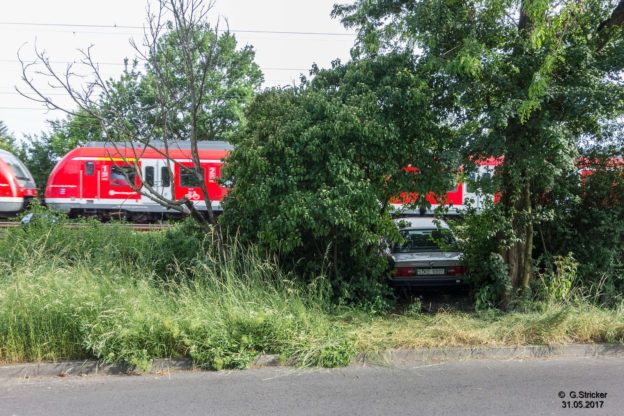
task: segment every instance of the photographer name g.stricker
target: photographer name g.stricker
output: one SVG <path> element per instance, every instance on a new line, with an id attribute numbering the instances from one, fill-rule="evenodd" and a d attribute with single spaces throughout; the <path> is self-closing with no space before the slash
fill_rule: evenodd
<path id="1" fill-rule="evenodd" d="M 590 391 L 572 391 L 569 393 L 569 397 L 572 398 L 587 399 L 606 398 L 608 393 L 604 392 Z"/>

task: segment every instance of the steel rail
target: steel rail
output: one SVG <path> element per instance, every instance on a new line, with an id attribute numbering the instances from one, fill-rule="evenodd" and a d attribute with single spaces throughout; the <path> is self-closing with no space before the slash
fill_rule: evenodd
<path id="1" fill-rule="evenodd" d="M 119 223 L 112 224 L 106 223 L 102 223 L 101 226 L 107 227 L 116 226 L 120 226 L 125 228 L 129 228 L 135 231 L 145 232 L 146 231 L 159 231 L 171 228 L 173 226 L 170 224 L 134 224 L 130 223 L 126 224 L 117 224 Z M 22 224 L 19 222 L 12 222 L 9 221 L 5 222 L 0 222 L 0 229 L 15 228 L 21 226 L 25 226 L 28 224 Z M 81 228 L 88 227 L 90 224 L 80 223 L 63 223 L 62 226 L 69 228 Z"/>

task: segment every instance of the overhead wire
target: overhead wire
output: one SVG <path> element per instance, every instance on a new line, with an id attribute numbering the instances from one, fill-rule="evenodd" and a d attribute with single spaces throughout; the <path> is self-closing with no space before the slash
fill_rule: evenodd
<path id="1" fill-rule="evenodd" d="M 23 26 L 46 27 L 59 27 L 82 28 L 115 29 L 138 29 L 142 30 L 146 28 L 142 26 L 122 25 L 115 24 L 111 25 L 85 24 L 59 23 L 29 22 L 4 22 L 0 21 L 0 26 Z M 299 31 L 258 30 L 252 29 L 228 29 L 219 31 L 224 32 L 259 34 L 294 35 L 297 36 L 302 35 L 325 36 L 354 37 L 357 35 L 353 33 L 331 32 Z M 143 32 L 137 32 L 138 34 Z"/>
<path id="2" fill-rule="evenodd" d="M 30 107 L 16 107 L 4 106 L 0 106 L 0 110 L 27 110 L 46 111 L 61 111 L 59 110 L 53 110 L 44 108 Z"/>
<path id="3" fill-rule="evenodd" d="M 307 71 L 311 68 L 306 68 L 272 67 L 260 67 L 264 70 L 271 71 Z M 96 62 L 93 64 L 98 65 L 123 66 L 125 65 L 125 63 L 105 62 Z M 50 61 L 51 64 L 82 64 L 82 62 L 78 61 Z M 0 63 L 19 63 L 22 61 L 15 59 L 0 59 Z"/>
<path id="4" fill-rule="evenodd" d="M 143 32 L 121 33 L 116 30 L 146 30 L 144 26 L 123 25 L 111 24 L 113 25 L 90 24 L 57 23 L 47 22 L 22 22 L 0 21 L 0 26 L 12 26 L 53 27 L 85 29 L 105 29 L 114 30 L 114 32 L 77 32 L 84 34 L 109 34 L 113 33 L 118 34 L 136 35 L 143 34 Z M 221 33 L 226 32 L 246 34 L 261 34 L 276 35 L 299 36 L 356 37 L 355 33 L 327 32 L 303 31 L 253 30 L 255 29 L 234 29 L 230 28 L 226 30 L 219 30 Z M 0 106 L 0 110 L 21 110 L 44 111 L 54 111 L 34 107 Z M 311 68 L 266 67 L 262 70 L 269 71 L 307 71 Z M 294 78 L 290 79 L 266 79 L 265 82 L 285 83 L 293 82 Z M 97 65 L 123 66 L 125 63 L 105 62 L 98 62 Z M 51 61 L 52 64 L 77 64 L 80 62 L 72 61 Z M 0 63 L 18 63 L 21 61 L 14 59 L 0 59 Z M 20 95 L 19 93 L 11 91 L 2 91 L 0 95 Z M 68 30 L 64 32 L 77 33 L 73 30 Z M 49 95 L 65 95 L 63 94 L 46 94 Z"/>

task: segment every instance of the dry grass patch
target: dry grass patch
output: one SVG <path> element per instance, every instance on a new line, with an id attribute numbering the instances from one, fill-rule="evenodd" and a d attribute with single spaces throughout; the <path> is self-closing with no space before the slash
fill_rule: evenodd
<path id="1" fill-rule="evenodd" d="M 576 306 L 553 306 L 542 312 L 512 313 L 505 314 L 496 312 L 474 313 L 442 312 L 430 315 L 376 317 L 367 319 L 360 317 L 343 324 L 355 341 L 356 350 L 364 352 L 378 352 L 390 349 L 412 349 L 442 347 L 501 346 L 565 344 L 572 343 L 624 343 L 624 309 L 609 310 L 587 305 Z"/>

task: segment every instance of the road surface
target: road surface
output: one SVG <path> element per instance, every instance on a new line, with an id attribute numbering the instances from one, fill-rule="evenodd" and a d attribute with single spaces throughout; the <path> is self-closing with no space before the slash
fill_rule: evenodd
<path id="1" fill-rule="evenodd" d="M 170 375 L 61 377 L 12 380 L 0 380 L 0 415 L 32 416 L 71 415 L 301 415 L 479 415 L 624 415 L 624 358 L 568 358 L 547 360 L 505 361 L 480 360 L 431 364 L 414 364 L 391 368 L 368 366 L 329 370 L 322 369 L 304 370 L 288 368 L 268 368 L 243 371 L 207 372 L 178 372 Z M 590 392 L 593 397 L 580 399 L 581 392 Z M 578 405 L 594 407 L 578 409 Z"/>

